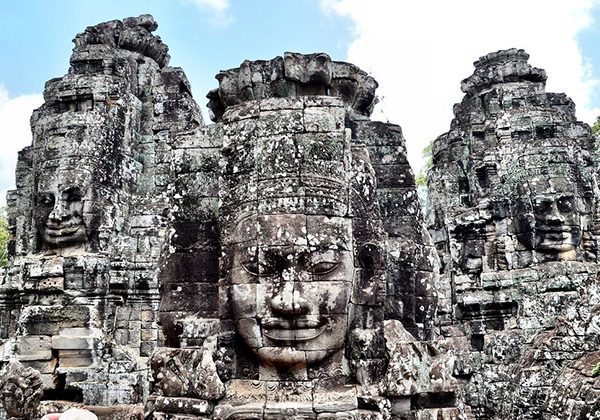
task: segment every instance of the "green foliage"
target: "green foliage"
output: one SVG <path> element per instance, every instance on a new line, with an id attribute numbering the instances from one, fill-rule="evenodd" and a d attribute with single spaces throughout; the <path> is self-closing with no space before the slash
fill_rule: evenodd
<path id="1" fill-rule="evenodd" d="M 433 153 L 433 141 L 431 141 L 422 151 L 422 157 L 427 159 L 426 160 L 424 166 L 424 168 L 427 172 L 433 165 L 432 155 Z"/>
<path id="2" fill-rule="evenodd" d="M 417 187 L 427 187 L 427 172 L 431 169 L 433 165 L 432 154 L 433 144 L 432 140 L 422 151 L 422 157 L 426 159 L 423 167 L 421 171 L 417 175 L 415 181 Z"/>
<path id="3" fill-rule="evenodd" d="M 8 224 L 6 216 L 6 208 L 4 207 L 0 209 L 0 267 L 5 267 L 8 262 L 8 245 L 9 239 Z"/>
<path id="4" fill-rule="evenodd" d="M 592 125 L 591 130 L 592 128 L 592 133 L 596 136 L 600 135 L 600 116 L 598 116 L 595 123 Z"/>
<path id="5" fill-rule="evenodd" d="M 415 181 L 417 187 L 427 187 L 427 178 L 426 174 L 422 171 L 416 176 Z"/>
<path id="6" fill-rule="evenodd" d="M 597 362 L 594 366 L 591 373 L 593 377 L 600 375 L 600 362 Z"/>

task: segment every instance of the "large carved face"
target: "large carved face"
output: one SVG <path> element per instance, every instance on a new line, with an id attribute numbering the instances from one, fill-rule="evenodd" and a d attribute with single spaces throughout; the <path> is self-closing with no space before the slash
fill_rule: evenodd
<path id="1" fill-rule="evenodd" d="M 348 307 L 354 276 L 354 261 L 352 249 L 351 220 L 339 217 L 292 215 L 285 214 L 251 217 L 243 220 L 237 225 L 236 232 L 241 241 L 233 246 L 232 268 L 228 274 L 229 294 L 238 332 L 245 342 L 258 356 L 261 361 L 273 366 L 310 365 L 323 360 L 343 347 L 348 327 Z"/>
<path id="2" fill-rule="evenodd" d="M 39 179 L 35 211 L 36 227 L 43 244 L 48 248 L 60 248 L 84 243 L 88 240 L 83 216 L 84 198 L 89 189 L 90 177 L 87 171 L 73 169 L 43 172 Z"/>
<path id="3" fill-rule="evenodd" d="M 519 239 L 523 244 L 539 252 L 545 253 L 573 251 L 581 241 L 581 199 L 574 184 L 565 178 L 554 178 L 549 180 L 539 179 L 529 183 L 531 190 L 531 195 L 521 197 L 516 207 L 515 229 Z"/>

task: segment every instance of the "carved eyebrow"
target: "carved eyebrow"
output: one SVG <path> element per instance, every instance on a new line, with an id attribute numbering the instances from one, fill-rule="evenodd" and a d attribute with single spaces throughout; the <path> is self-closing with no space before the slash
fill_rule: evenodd
<path id="1" fill-rule="evenodd" d="M 306 237 L 310 245 L 318 246 L 323 243 L 325 246 L 332 245 L 345 246 L 345 244 L 352 241 L 352 238 L 348 239 L 346 233 L 350 233 L 345 230 L 334 229 L 336 230 L 320 231 L 310 230 L 306 233 Z"/>
<path id="2" fill-rule="evenodd" d="M 321 242 L 315 245 L 309 245 L 310 252 L 315 252 L 338 251 L 349 251 L 344 242 L 342 241 L 337 243 L 327 242 Z"/>
<path id="3" fill-rule="evenodd" d="M 63 190 L 63 193 L 70 193 L 68 194 L 76 193 L 81 194 L 82 188 L 78 186 L 73 186 Z"/>
<path id="4" fill-rule="evenodd" d="M 38 192 L 36 198 L 36 202 L 40 204 L 44 203 L 46 204 L 50 202 L 54 202 L 55 198 L 54 194 L 50 192 Z"/>

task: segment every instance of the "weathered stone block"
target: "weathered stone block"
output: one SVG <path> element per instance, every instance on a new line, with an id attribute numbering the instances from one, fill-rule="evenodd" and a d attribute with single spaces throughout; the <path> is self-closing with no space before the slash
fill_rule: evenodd
<path id="1" fill-rule="evenodd" d="M 20 318 L 20 322 L 30 335 L 57 335 L 62 328 L 69 327 L 77 327 L 86 325 L 90 318 L 88 306 L 78 305 L 73 305 L 68 307 L 58 306 L 29 306 L 22 311 Z"/>
<path id="2" fill-rule="evenodd" d="M 75 350 L 92 349 L 94 346 L 94 338 L 85 337 L 67 336 L 58 335 L 52 337 L 52 348 L 59 350 Z"/>
<path id="3" fill-rule="evenodd" d="M 324 109 L 317 107 L 308 107 L 304 109 L 303 116 L 303 122 L 305 130 L 309 132 L 332 132 L 340 130 L 344 128 L 344 117 L 345 113 L 343 108 L 335 108 L 333 107 Z"/>
<path id="4" fill-rule="evenodd" d="M 163 299 L 161 305 L 161 310 L 166 311 L 177 311 L 196 312 L 208 317 L 214 317 L 218 312 L 218 288 L 216 284 L 212 283 L 170 283 L 166 288 L 163 294 Z"/>
<path id="5" fill-rule="evenodd" d="M 90 350 L 82 349 L 62 349 L 58 351 L 58 359 L 60 368 L 76 368 L 85 367 L 89 366 L 93 364 L 93 360 L 92 355 Z"/>
<path id="6" fill-rule="evenodd" d="M 176 253 L 170 255 L 166 265 L 161 271 L 161 278 L 163 284 L 177 283 L 198 282 L 206 283 L 216 281 L 219 273 L 218 260 L 215 248 L 209 248 L 205 247 L 198 250 L 193 253 Z M 178 239 L 183 241 L 183 237 Z"/>
<path id="7" fill-rule="evenodd" d="M 319 84 L 327 86 L 330 84 L 332 73 L 332 63 L 330 57 L 326 54 L 322 54 L 305 55 L 294 53 L 286 53 L 284 56 L 284 71 L 287 78 L 306 84 Z"/>
<path id="8" fill-rule="evenodd" d="M 15 353 L 19 361 L 27 361 L 48 360 L 52 359 L 51 337 L 43 335 L 34 335 L 32 336 L 21 336 L 16 338 L 15 349 Z"/>

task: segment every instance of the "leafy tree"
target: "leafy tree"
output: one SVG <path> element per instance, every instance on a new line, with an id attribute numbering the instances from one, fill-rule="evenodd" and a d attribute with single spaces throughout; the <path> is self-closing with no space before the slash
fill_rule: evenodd
<path id="1" fill-rule="evenodd" d="M 8 262 L 8 243 L 9 239 L 8 224 L 6 214 L 6 207 L 2 207 L 4 208 L 0 208 L 0 267 L 5 267 Z"/>
<path id="2" fill-rule="evenodd" d="M 595 123 L 592 125 L 591 130 L 592 128 L 592 132 L 595 136 L 599 136 L 600 134 L 600 116 L 598 116 Z"/>
<path id="3" fill-rule="evenodd" d="M 425 172 L 423 171 L 421 171 L 415 178 L 416 186 L 419 187 L 426 187 L 427 185 L 427 177 Z"/>
<path id="4" fill-rule="evenodd" d="M 591 126 L 592 135 L 595 137 L 594 156 L 596 163 L 600 162 L 600 117 L 599 115 L 596 119 L 595 123 Z"/>
<path id="5" fill-rule="evenodd" d="M 433 144 L 432 140 L 422 151 L 422 157 L 426 159 L 423 167 L 415 179 L 417 187 L 427 187 L 427 173 L 433 165 L 432 154 Z"/>
<path id="6" fill-rule="evenodd" d="M 593 377 L 600 375 L 600 362 L 597 362 L 593 367 L 591 373 Z"/>

